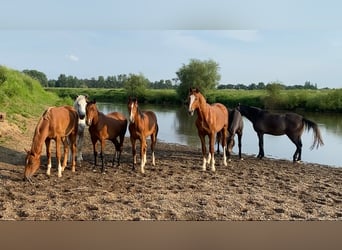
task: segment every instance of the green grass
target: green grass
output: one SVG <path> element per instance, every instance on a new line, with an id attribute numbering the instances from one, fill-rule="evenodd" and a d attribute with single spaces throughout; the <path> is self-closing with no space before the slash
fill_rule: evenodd
<path id="1" fill-rule="evenodd" d="M 0 65 L 0 112 L 6 112 L 6 118 L 11 122 L 17 123 L 21 128 L 24 125 L 18 124 L 21 120 L 17 116 L 30 117 L 40 116 L 48 106 L 56 106 L 64 104 L 72 104 L 70 99 L 62 99 L 53 93 L 46 92 L 41 86 L 39 82 L 24 74 L 18 71 L 10 69 Z"/>

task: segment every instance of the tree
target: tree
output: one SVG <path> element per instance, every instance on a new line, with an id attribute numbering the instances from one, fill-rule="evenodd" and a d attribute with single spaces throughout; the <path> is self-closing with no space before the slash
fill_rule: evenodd
<path id="1" fill-rule="evenodd" d="M 280 92 L 285 89 L 285 85 L 284 85 L 280 82 L 272 82 L 266 85 L 266 87 L 267 95 L 264 100 L 265 106 L 270 109 L 275 109 L 281 106 L 281 101 Z"/>
<path id="2" fill-rule="evenodd" d="M 140 99 L 144 97 L 144 94 L 146 89 L 149 84 L 149 80 L 146 78 L 141 74 L 138 75 L 134 74 L 130 74 L 124 83 L 124 87 L 126 91 L 128 96 L 135 97 L 136 97 Z"/>
<path id="3" fill-rule="evenodd" d="M 48 80 L 45 74 L 42 72 L 35 70 L 30 70 L 26 69 L 22 71 L 24 72 L 23 73 L 27 74 L 28 75 L 32 78 L 40 82 L 40 84 L 44 87 L 48 87 Z"/>
<path id="4" fill-rule="evenodd" d="M 195 87 L 199 88 L 201 92 L 205 95 L 205 93 L 210 89 L 214 89 L 218 85 L 220 78 L 221 80 L 221 75 L 218 73 L 219 67 L 218 63 L 217 63 L 212 60 L 202 61 L 195 59 L 191 59 L 189 65 L 183 65 L 176 73 L 180 82 L 179 86 L 177 88 L 177 94 L 181 100 L 186 100 L 190 87 Z"/>

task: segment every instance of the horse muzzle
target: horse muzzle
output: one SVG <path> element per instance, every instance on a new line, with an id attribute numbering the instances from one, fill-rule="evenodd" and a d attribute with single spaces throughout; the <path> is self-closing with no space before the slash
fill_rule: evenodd
<path id="1" fill-rule="evenodd" d="M 79 114 L 79 119 L 82 120 L 86 117 L 85 116 L 84 114 Z"/>
<path id="2" fill-rule="evenodd" d="M 189 115 L 193 116 L 194 114 L 194 110 L 189 109 L 188 112 Z"/>
<path id="3" fill-rule="evenodd" d="M 91 119 L 87 119 L 86 122 L 87 126 L 91 126 L 92 122 L 92 120 Z"/>

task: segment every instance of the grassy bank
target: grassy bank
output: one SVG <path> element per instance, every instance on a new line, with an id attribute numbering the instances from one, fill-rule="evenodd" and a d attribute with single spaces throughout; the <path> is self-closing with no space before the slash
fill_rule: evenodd
<path id="1" fill-rule="evenodd" d="M 235 107 L 238 103 L 242 103 L 248 105 L 271 109 L 292 110 L 301 109 L 307 111 L 322 112 L 320 111 L 337 112 L 342 112 L 342 89 L 322 90 L 306 90 L 302 89 L 294 90 L 284 90 L 274 93 L 270 93 L 265 90 L 225 90 L 213 90 L 205 94 L 209 103 L 219 102 L 224 104 L 228 107 Z M 124 89 L 120 89 L 76 88 L 48 88 L 47 90 L 56 94 L 63 98 L 73 97 L 80 94 L 86 94 L 91 98 L 102 102 L 125 103 L 127 100 L 127 95 Z M 180 105 L 184 102 L 178 98 L 176 91 L 170 89 L 164 90 L 148 89 L 140 100 L 147 103 L 165 105 Z"/>
<path id="2" fill-rule="evenodd" d="M 127 102 L 128 95 L 124 89 L 117 89 L 95 88 L 45 88 L 48 92 L 52 92 L 56 94 L 62 98 L 73 98 L 78 95 L 82 94 L 84 95 L 88 95 L 90 99 L 96 99 L 97 101 L 104 102 L 123 103 Z M 153 104 L 179 104 L 181 103 L 177 95 L 175 90 L 171 89 L 147 89 L 143 97 L 139 98 L 141 102 Z"/>
<path id="3" fill-rule="evenodd" d="M 41 115 L 44 110 L 47 106 L 54 106 L 64 104 L 70 104 L 71 100 L 69 99 L 62 99 L 57 95 L 55 93 L 47 92 L 42 88 L 39 82 L 24 74 L 18 71 L 7 68 L 3 66 L 0 66 L 0 112 L 6 113 L 6 119 L 17 124 L 20 127 L 24 127 L 21 117 L 32 117 Z"/>

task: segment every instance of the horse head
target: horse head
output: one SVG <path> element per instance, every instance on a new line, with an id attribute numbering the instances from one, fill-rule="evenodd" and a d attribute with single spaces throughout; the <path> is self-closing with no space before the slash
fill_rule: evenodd
<path id="1" fill-rule="evenodd" d="M 138 111 L 138 102 L 137 98 L 133 98 L 129 97 L 128 104 L 127 104 L 129 116 L 129 121 L 132 123 L 134 123 L 135 120 L 134 119 L 135 116 Z"/>
<path id="2" fill-rule="evenodd" d="M 193 115 L 195 110 L 199 107 L 199 99 L 201 95 L 198 88 L 192 89 L 194 88 L 190 88 L 189 90 L 188 103 L 189 101 L 188 111 L 190 115 Z"/>
<path id="3" fill-rule="evenodd" d="M 89 127 L 93 123 L 94 117 L 95 119 L 98 115 L 98 111 L 96 105 L 96 100 L 92 100 L 94 101 L 87 101 L 86 110 L 86 114 L 87 120 L 86 118 L 86 123 Z"/>
<path id="4" fill-rule="evenodd" d="M 40 155 L 36 153 L 34 153 L 30 150 L 25 150 L 27 154 L 25 160 L 25 167 L 24 176 L 24 180 L 27 180 L 31 182 L 31 178 L 35 172 L 36 172 L 40 165 Z"/>
<path id="5" fill-rule="evenodd" d="M 77 96 L 74 103 L 74 107 L 76 110 L 80 119 L 83 120 L 85 118 L 86 114 L 86 109 L 87 101 L 88 97 L 83 95 L 78 95 L 80 96 Z"/>

